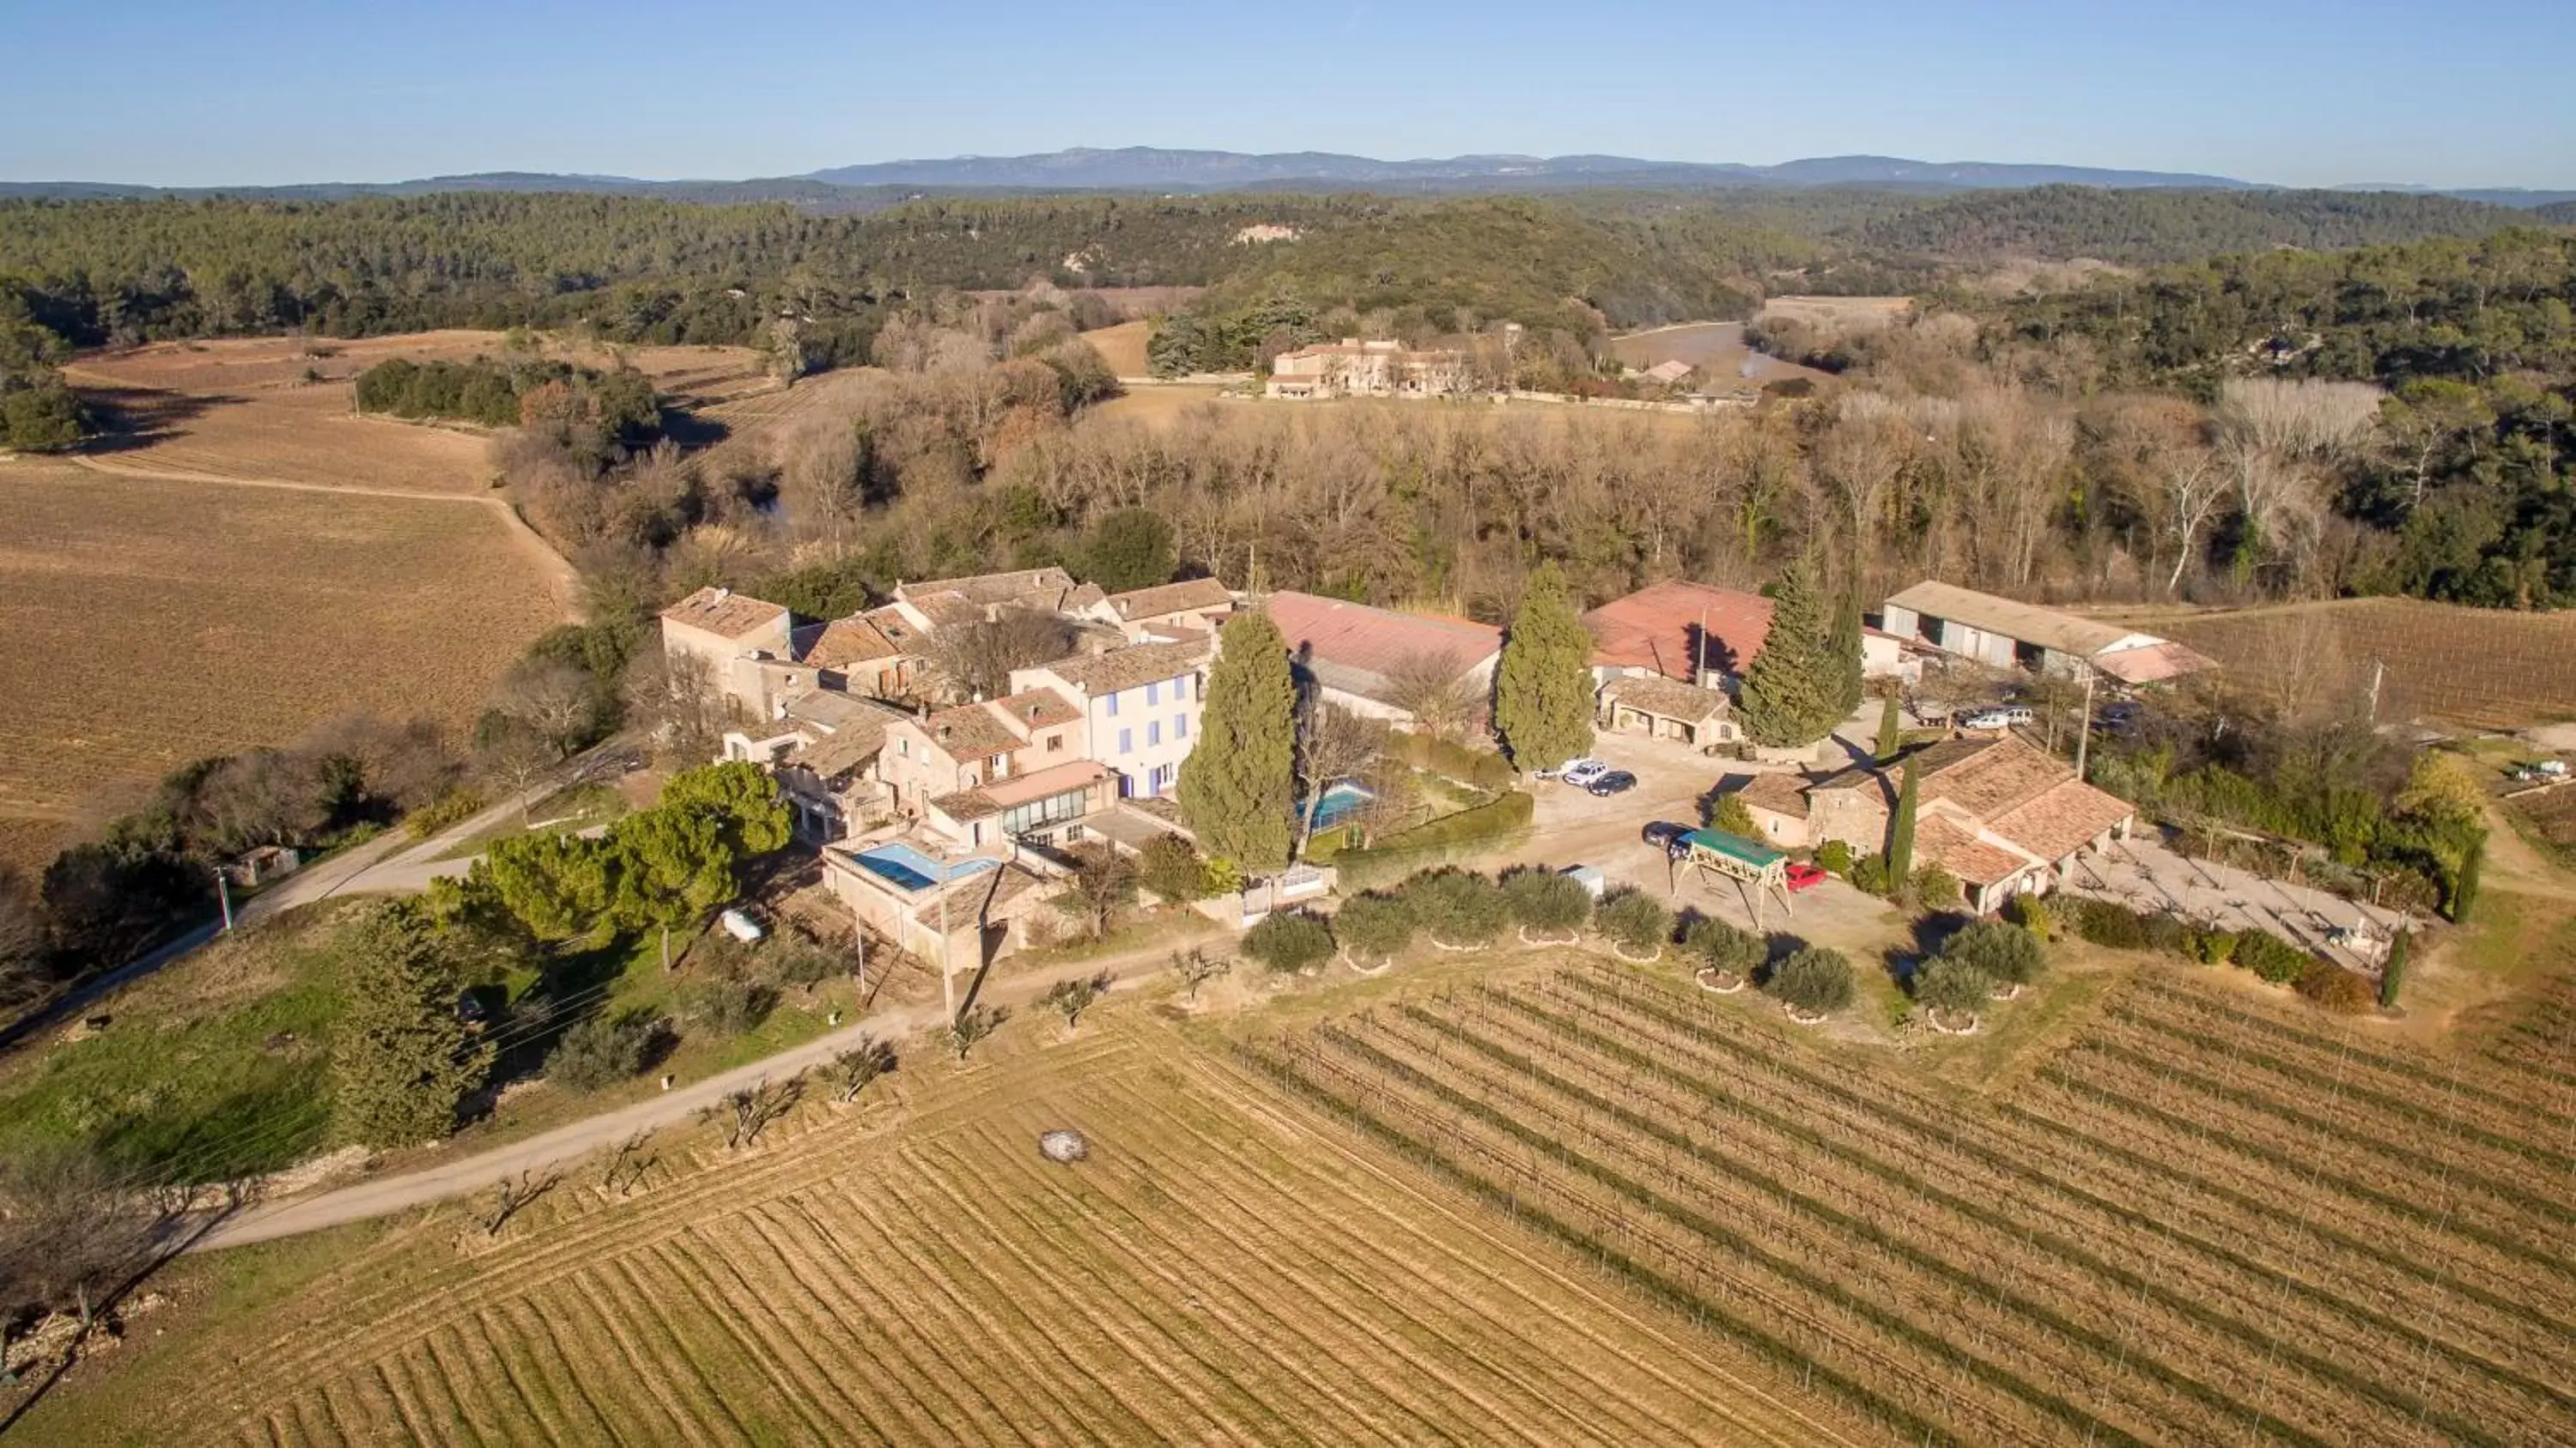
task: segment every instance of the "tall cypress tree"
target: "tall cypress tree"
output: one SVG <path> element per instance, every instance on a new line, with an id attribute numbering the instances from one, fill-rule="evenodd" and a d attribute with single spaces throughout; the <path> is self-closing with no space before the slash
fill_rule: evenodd
<path id="1" fill-rule="evenodd" d="M 1209 676 L 1199 736 L 1178 775 L 1180 809 L 1203 850 L 1212 857 L 1227 859 L 1248 870 L 1274 870 L 1287 864 L 1293 833 L 1296 692 L 1283 637 L 1264 612 L 1256 610 L 1234 616 L 1220 631 L 1221 652 Z"/>
<path id="2" fill-rule="evenodd" d="M 1758 745 L 1793 748 L 1821 739 L 1843 718 L 1840 680 L 1826 646 L 1827 625 L 1810 566 L 1801 561 L 1784 574 L 1775 591 L 1772 624 L 1761 648 L 1744 675 L 1739 708 L 1747 735 Z"/>
<path id="3" fill-rule="evenodd" d="M 1594 642 L 1574 609 L 1562 571 L 1552 562 L 1536 571 L 1508 630 L 1496 673 L 1495 723 L 1514 766 L 1524 771 L 1556 768 L 1589 749 L 1594 735 L 1595 693 L 1589 662 Z"/>
<path id="4" fill-rule="evenodd" d="M 1903 747 L 1903 724 L 1899 696 L 1892 689 L 1886 696 L 1882 710 L 1874 753 L 1877 761 L 1883 764 L 1894 762 Z"/>
<path id="5" fill-rule="evenodd" d="M 1917 795 L 1916 772 L 1910 765 L 1901 769 L 1901 783 L 1886 856 L 1890 891 L 1902 890 L 1912 877 L 1917 814 Z"/>
<path id="6" fill-rule="evenodd" d="M 1856 585 L 1843 594 L 1827 644 L 1827 652 L 1835 677 L 1841 711 L 1836 722 L 1848 717 L 1859 708 L 1865 697 L 1862 617 L 1859 597 Z"/>
<path id="7" fill-rule="evenodd" d="M 458 1104 L 488 1070 L 491 1050 L 473 1046 L 455 1011 L 461 980 L 426 911 L 417 902 L 402 900 L 377 905 L 354 929 L 345 946 L 347 1009 L 332 1031 L 331 1062 L 335 1121 L 344 1140 L 392 1148 L 442 1138 L 453 1131 Z"/>

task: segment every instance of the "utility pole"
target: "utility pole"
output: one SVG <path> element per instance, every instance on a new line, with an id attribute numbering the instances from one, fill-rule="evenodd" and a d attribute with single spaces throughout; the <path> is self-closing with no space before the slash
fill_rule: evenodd
<path id="1" fill-rule="evenodd" d="M 2078 781 L 2085 780 L 2089 751 L 2089 740 L 2093 725 L 2093 693 L 2096 673 L 2088 664 L 2084 671 L 2084 684 L 2083 717 L 2075 768 Z"/>

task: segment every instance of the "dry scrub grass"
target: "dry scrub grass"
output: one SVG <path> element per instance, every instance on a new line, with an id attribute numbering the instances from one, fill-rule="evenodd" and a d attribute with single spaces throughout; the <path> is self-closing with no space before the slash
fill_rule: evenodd
<path id="1" fill-rule="evenodd" d="M 1786 318 L 1820 326 L 1834 325 L 1849 329 L 1883 325 L 1912 310 L 1913 298 L 1904 296 L 1816 296 L 1794 295 L 1769 298 L 1758 315 L 1763 318 Z"/>
<path id="2" fill-rule="evenodd" d="M 462 1208 L 337 1249 L 329 1271 L 279 1261 L 275 1306 L 254 1315 L 190 1323 L 57 1397 L 24 1425 L 30 1441 L 345 1442 L 1704 1442 L 1830 1444 L 1858 1441 L 1849 1419 L 1593 1273 L 1588 1260 L 1485 1213 L 1136 1008 L 1091 1015 L 1071 1042 L 1053 1022 L 1015 1022 L 968 1071 L 920 1051 L 852 1110 L 809 1099 L 747 1158 L 725 1158 L 704 1135 L 656 1144 L 663 1162 L 631 1201 L 604 1205 L 580 1169 L 487 1249 L 454 1250 Z M 1037 1134 L 1068 1125 L 1086 1133 L 1091 1159 L 1069 1167 L 1039 1157 Z"/>
<path id="3" fill-rule="evenodd" d="M 330 718 L 358 710 L 467 723 L 491 682 L 523 645 L 562 614 L 548 575 L 496 508 L 303 490 L 107 476 L 72 465 L 23 459 L 0 467 L 0 817 L 49 819 L 104 787 L 152 779 L 207 753 L 283 742 Z"/>
<path id="4" fill-rule="evenodd" d="M 1801 378 L 1818 382 L 1829 380 L 1830 374 L 1753 351 L 1743 340 L 1743 324 L 1734 322 L 1686 323 L 1612 339 L 1612 352 L 1623 364 L 1641 369 L 1669 360 L 1680 360 L 1700 369 L 1690 385 L 1723 388 L 1741 379 L 1765 383 Z"/>

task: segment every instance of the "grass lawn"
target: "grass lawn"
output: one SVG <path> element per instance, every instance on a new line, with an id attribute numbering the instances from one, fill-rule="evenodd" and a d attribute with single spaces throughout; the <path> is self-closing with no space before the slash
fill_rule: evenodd
<path id="1" fill-rule="evenodd" d="M 343 1005 L 333 975 L 332 938 L 357 905 L 337 904 L 300 910 L 258 930 L 226 938 L 103 1001 L 91 1013 L 110 1017 L 106 1029 L 61 1028 L 0 1057 L 0 1153 L 87 1142 L 119 1167 L 172 1166 L 192 1180 L 216 1180 L 282 1168 L 322 1147 L 329 1129 L 326 1074 L 329 1032 Z"/>
<path id="2" fill-rule="evenodd" d="M 440 859 L 466 859 L 484 854 L 497 841 L 529 833 L 548 834 L 573 833 L 608 825 L 628 812 L 628 804 L 616 788 L 604 783 L 592 783 L 565 790 L 530 808 L 524 822 L 517 814 L 488 829 L 474 833 L 442 853 Z"/>

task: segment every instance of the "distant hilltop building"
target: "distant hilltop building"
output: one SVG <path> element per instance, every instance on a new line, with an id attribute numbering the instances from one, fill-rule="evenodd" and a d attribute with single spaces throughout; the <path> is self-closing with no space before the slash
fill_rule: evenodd
<path id="1" fill-rule="evenodd" d="M 1338 343 L 1314 345 L 1281 354 L 1274 360 L 1266 397 L 1296 400 L 1342 397 L 1427 397 L 1457 394 L 1468 390 L 1464 352 L 1453 350 L 1408 350 L 1397 340 L 1347 338 Z"/>

